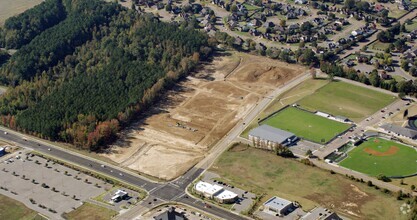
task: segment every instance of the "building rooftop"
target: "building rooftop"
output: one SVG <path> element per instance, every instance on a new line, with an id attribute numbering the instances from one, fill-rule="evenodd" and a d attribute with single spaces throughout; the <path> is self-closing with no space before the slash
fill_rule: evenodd
<path id="1" fill-rule="evenodd" d="M 236 198 L 238 195 L 236 193 L 226 190 L 224 190 L 216 196 L 218 198 L 222 200 L 226 200 Z"/>
<path id="2" fill-rule="evenodd" d="M 268 200 L 268 201 L 264 203 L 264 206 L 267 206 L 273 208 L 277 210 L 281 210 L 286 207 L 292 204 L 292 202 L 278 197 L 272 197 L 272 198 Z"/>
<path id="3" fill-rule="evenodd" d="M 209 183 L 203 181 L 199 181 L 195 186 L 195 189 L 198 191 L 209 194 L 210 195 L 214 195 L 219 192 L 224 188 L 222 187 L 217 185 L 213 185 Z"/>
<path id="4" fill-rule="evenodd" d="M 413 139 L 417 137 L 417 131 L 412 129 L 406 128 L 399 126 L 387 123 L 387 124 L 382 125 L 381 128 L 385 129 L 384 130 L 392 132 L 403 136 L 408 137 Z"/>
<path id="5" fill-rule="evenodd" d="M 177 212 L 174 207 L 170 207 L 167 211 L 155 217 L 154 218 L 154 219 L 159 220 L 183 220 L 185 219 L 183 215 L 182 214 Z"/>
<path id="6" fill-rule="evenodd" d="M 317 207 L 302 217 L 300 218 L 303 220 L 341 220 L 341 218 L 334 212 L 328 209 L 321 207 Z"/>
<path id="7" fill-rule="evenodd" d="M 122 190 L 119 189 L 119 191 L 118 189 L 114 195 L 117 196 L 124 196 L 128 194 L 126 191 Z"/>
<path id="8" fill-rule="evenodd" d="M 340 120 L 346 121 L 349 120 L 347 117 L 341 116 L 336 116 L 334 117 Z"/>
<path id="9" fill-rule="evenodd" d="M 213 185 L 205 191 L 206 193 L 210 195 L 214 195 L 221 191 L 222 189 L 223 191 L 223 187 L 222 187 L 218 185 Z"/>
<path id="10" fill-rule="evenodd" d="M 272 127 L 268 125 L 263 125 L 251 130 L 249 133 L 250 136 L 254 136 L 257 137 L 278 143 L 281 143 L 294 136 L 294 134 L 277 128 Z"/>

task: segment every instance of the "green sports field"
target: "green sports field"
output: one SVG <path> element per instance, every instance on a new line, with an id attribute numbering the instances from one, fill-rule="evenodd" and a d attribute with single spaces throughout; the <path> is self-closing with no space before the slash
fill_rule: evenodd
<path id="1" fill-rule="evenodd" d="M 396 97 L 370 89 L 343 82 L 331 82 L 310 95 L 297 102 L 299 104 L 304 108 L 314 110 L 322 111 L 336 116 L 338 115 L 347 117 L 352 120 L 358 122 L 369 116 L 396 100 Z"/>
<path id="2" fill-rule="evenodd" d="M 372 176 L 376 176 L 380 174 L 383 174 L 387 176 L 398 176 L 409 175 L 417 172 L 417 153 L 415 149 L 393 141 L 379 138 L 370 138 L 370 139 L 361 144 L 348 153 L 348 157 L 339 163 L 341 166 L 367 174 Z"/>
<path id="3" fill-rule="evenodd" d="M 348 129 L 349 129 L 350 125 L 331 120 L 299 109 L 294 107 L 289 107 L 284 109 L 262 123 L 281 129 L 288 131 L 293 133 L 299 137 L 302 138 L 319 143 L 323 143 L 327 142 L 337 135 Z"/>

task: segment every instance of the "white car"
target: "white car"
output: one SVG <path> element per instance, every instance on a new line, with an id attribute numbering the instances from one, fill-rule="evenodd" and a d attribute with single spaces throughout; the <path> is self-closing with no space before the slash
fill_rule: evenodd
<path id="1" fill-rule="evenodd" d="M 4 134 L 7 135 L 9 133 L 5 131 Z"/>

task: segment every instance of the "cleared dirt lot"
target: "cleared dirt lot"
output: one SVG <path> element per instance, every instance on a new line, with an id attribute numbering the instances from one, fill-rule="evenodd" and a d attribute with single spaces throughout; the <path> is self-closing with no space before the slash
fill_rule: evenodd
<path id="1" fill-rule="evenodd" d="M 44 1 L 42 0 L 1 0 L 0 3 L 0 26 L 4 26 L 3 25 L 6 19 L 15 15 L 19 14 L 32 7 Z"/>
<path id="2" fill-rule="evenodd" d="M 292 79 L 304 71 L 303 67 L 291 65 L 266 58 L 239 53 L 217 55 L 212 63 L 207 64 L 200 70 L 188 77 L 167 93 L 162 98 L 147 114 L 143 119 L 124 132 L 125 138 L 111 148 L 110 153 L 104 155 L 125 167 L 166 180 L 172 179 L 182 174 L 200 160 L 210 148 L 230 130 L 243 116 L 247 114 L 259 99 L 274 88 Z"/>

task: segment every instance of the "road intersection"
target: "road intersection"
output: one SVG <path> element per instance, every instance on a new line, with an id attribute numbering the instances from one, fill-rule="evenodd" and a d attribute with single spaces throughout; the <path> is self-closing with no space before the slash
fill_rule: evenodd
<path id="1" fill-rule="evenodd" d="M 214 206 L 207 208 L 205 203 L 198 199 L 188 195 L 186 191 L 187 186 L 198 177 L 215 162 L 216 159 L 229 147 L 232 142 L 236 141 L 240 134 L 257 116 L 262 110 L 266 108 L 273 99 L 287 90 L 308 79 L 310 76 L 307 72 L 300 75 L 291 81 L 279 87 L 266 96 L 261 99 L 245 117 L 240 120 L 238 124 L 211 149 L 203 160 L 199 162 L 196 166 L 174 181 L 164 183 L 160 182 L 156 182 L 134 173 L 121 168 L 69 150 L 64 149 L 50 143 L 24 135 L 12 130 L 2 127 L 0 129 L 0 138 L 10 143 L 13 143 L 19 146 L 35 150 L 43 154 L 51 156 L 59 159 L 91 170 L 143 189 L 149 193 L 148 197 L 141 203 L 143 206 L 128 212 L 118 218 L 121 219 L 130 219 L 141 214 L 147 206 L 150 208 L 161 202 L 180 202 L 223 219 L 245 219 L 247 218 L 222 208 Z"/>

